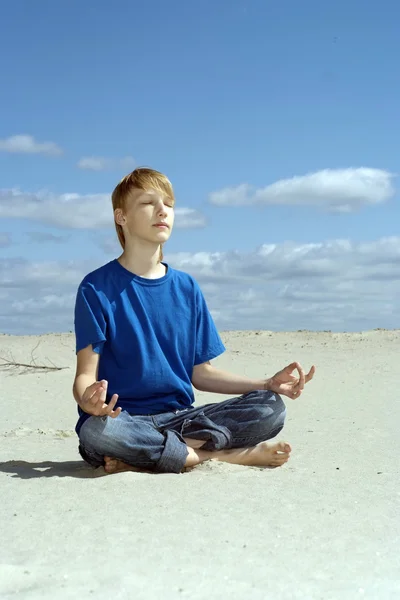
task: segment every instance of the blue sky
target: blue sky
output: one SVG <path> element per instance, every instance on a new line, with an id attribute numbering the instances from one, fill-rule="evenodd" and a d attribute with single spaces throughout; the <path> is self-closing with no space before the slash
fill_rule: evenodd
<path id="1" fill-rule="evenodd" d="M 0 58 L 3 92 L 0 98 L 0 253 L 1 259 L 0 332 L 25 333 L 72 329 L 73 294 L 82 273 L 118 255 L 113 244 L 112 214 L 99 220 L 96 209 L 77 216 L 87 201 L 107 212 L 108 196 L 129 165 L 148 165 L 167 173 L 174 185 L 181 219 L 165 251 L 171 264 L 197 276 L 220 328 L 298 329 L 303 328 L 342 330 L 397 326 L 400 242 L 397 237 L 400 213 L 397 190 L 400 84 L 398 73 L 400 6 L 394 2 L 346 2 L 242 0 L 172 1 L 103 1 L 34 2 L 16 0 L 3 6 L 0 28 Z M 66 206 L 64 194 L 78 195 Z M 386 294 L 376 295 L 384 279 Z M 306 267 L 292 257 L 307 257 Z M 90 158 L 97 169 L 83 168 Z M 264 189 L 283 180 L 284 187 Z M 314 179 L 291 180 L 314 173 Z M 253 273 L 253 282 L 241 275 L 246 272 Z M 209 201 L 217 191 L 219 203 Z M 245 183 L 248 191 L 234 192 Z"/>

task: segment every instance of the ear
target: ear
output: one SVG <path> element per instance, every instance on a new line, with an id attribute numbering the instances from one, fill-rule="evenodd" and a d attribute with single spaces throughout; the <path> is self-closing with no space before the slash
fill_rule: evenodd
<path id="1" fill-rule="evenodd" d="M 115 208 L 114 214 L 115 222 L 119 225 L 123 225 L 125 222 L 125 218 L 123 214 L 121 209 L 117 208 L 116 210 Z"/>

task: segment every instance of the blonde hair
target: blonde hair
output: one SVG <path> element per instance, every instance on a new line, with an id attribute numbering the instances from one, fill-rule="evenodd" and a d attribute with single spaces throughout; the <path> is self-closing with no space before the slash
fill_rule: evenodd
<path id="1" fill-rule="evenodd" d="M 150 168 L 140 167 L 131 172 L 122 179 L 115 188 L 112 194 L 112 201 L 113 211 L 119 209 L 126 210 L 127 201 L 135 189 L 138 189 L 146 191 L 155 190 L 159 191 L 175 202 L 174 194 L 172 185 L 168 178 L 162 173 Z M 125 239 L 122 227 L 114 221 L 118 238 L 122 248 L 125 249 Z M 160 245 L 160 251 L 159 262 L 163 261 L 163 254 L 162 245 Z"/>

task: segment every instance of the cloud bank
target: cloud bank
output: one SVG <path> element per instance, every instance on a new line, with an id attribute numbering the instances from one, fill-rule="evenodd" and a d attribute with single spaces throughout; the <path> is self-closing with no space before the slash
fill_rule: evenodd
<path id="1" fill-rule="evenodd" d="M 280 180 L 263 188 L 255 188 L 246 183 L 235 187 L 227 188 L 211 193 L 208 201 L 215 206 L 257 206 L 278 205 L 309 206 L 330 212 L 349 213 L 358 210 L 363 206 L 380 204 L 389 200 L 394 194 L 394 188 L 392 182 L 393 174 L 383 170 L 368 168 L 350 168 L 346 169 L 328 169 L 305 175 Z"/>
<path id="2" fill-rule="evenodd" d="M 400 237 L 388 237 L 371 242 L 359 243 L 339 239 L 316 244 L 265 244 L 249 253 L 235 251 L 167 254 L 166 259 L 171 266 L 191 273 L 199 282 L 213 315 L 220 330 L 239 329 L 293 330 L 302 329 L 345 331 L 366 330 L 380 327 L 397 328 L 400 321 Z M 62 262 L 52 261 L 34 262 L 24 259 L 0 260 L 0 331 L 8 333 L 38 333 L 54 331 L 68 331 L 73 329 L 73 309 L 76 289 L 84 275 L 103 263 L 92 260 Z"/>
<path id="3" fill-rule="evenodd" d="M 61 228 L 96 230 L 113 226 L 113 219 L 111 199 L 109 194 L 102 194 L 82 195 L 74 193 L 57 195 L 45 191 L 34 193 L 24 192 L 18 189 L 2 189 L 0 193 L 0 218 L 17 219 L 22 219 L 39 222 Z M 183 229 L 200 228 L 206 226 L 206 218 L 201 212 L 191 208 L 179 207 L 175 209 L 175 227 Z"/>

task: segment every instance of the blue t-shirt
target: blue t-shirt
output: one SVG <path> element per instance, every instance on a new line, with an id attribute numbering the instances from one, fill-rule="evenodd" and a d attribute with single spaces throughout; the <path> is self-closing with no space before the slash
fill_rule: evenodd
<path id="1" fill-rule="evenodd" d="M 98 380 L 108 380 L 107 402 L 115 392 L 120 396 L 116 405 L 132 414 L 155 414 L 190 407 L 195 401 L 191 382 L 193 367 L 216 357 L 224 352 L 225 348 L 219 335 L 197 282 L 188 274 L 165 265 L 168 269 L 163 277 L 156 279 L 147 279 L 136 275 L 126 269 L 115 259 L 87 275 L 78 288 L 75 309 L 76 352 L 91 344 L 94 351 L 100 354 Z M 77 434 L 85 420 L 90 416 L 78 407 L 79 419 L 76 428 Z"/>

